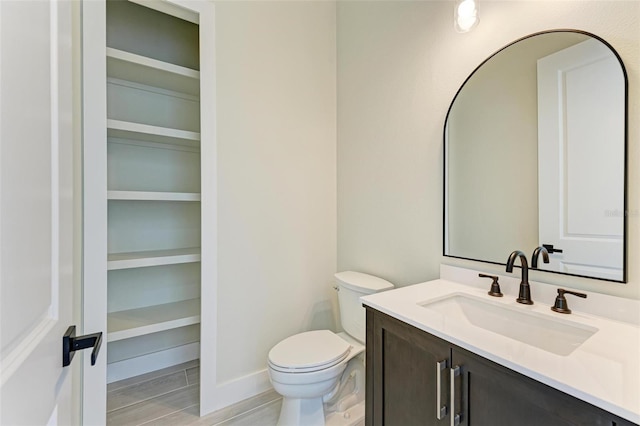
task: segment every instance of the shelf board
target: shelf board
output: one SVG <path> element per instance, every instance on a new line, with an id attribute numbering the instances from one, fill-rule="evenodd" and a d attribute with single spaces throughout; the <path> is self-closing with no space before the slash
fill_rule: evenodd
<path id="1" fill-rule="evenodd" d="M 108 255 L 107 264 L 107 270 L 116 270 L 165 265 L 198 262 L 201 260 L 200 248 L 188 248 L 184 249 L 179 249 L 122 253 L 113 253 Z"/>
<path id="2" fill-rule="evenodd" d="M 161 61 L 147 57 L 116 49 L 107 47 L 106 51 L 107 57 L 107 76 L 170 90 L 196 96 L 199 96 L 199 88 L 200 72 L 192 69 Z"/>
<path id="3" fill-rule="evenodd" d="M 121 200 L 125 201 L 129 200 L 134 201 L 180 201 L 189 202 L 200 201 L 201 197 L 200 193 L 176 192 L 162 192 L 140 191 L 109 190 L 107 193 L 107 200 Z"/>
<path id="4" fill-rule="evenodd" d="M 107 317 L 107 342 L 111 342 L 149 334 L 200 323 L 200 299 L 191 299 L 183 301 L 146 307 L 137 309 L 109 313 Z"/>
<path id="5" fill-rule="evenodd" d="M 172 128 L 168 128 L 137 123 L 111 119 L 107 119 L 107 136 L 114 138 L 127 139 L 151 142 L 175 145 L 198 146 L 200 139 L 200 133 Z"/>

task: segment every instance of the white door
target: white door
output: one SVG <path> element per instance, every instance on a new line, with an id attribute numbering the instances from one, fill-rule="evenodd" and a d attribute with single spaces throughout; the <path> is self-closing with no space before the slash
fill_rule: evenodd
<path id="1" fill-rule="evenodd" d="M 1 350 L 0 425 L 38 425 L 73 424 L 78 415 L 79 403 L 72 400 L 71 379 L 79 371 L 77 366 L 62 368 L 62 337 L 73 318 L 73 164 L 71 74 L 71 2 L 1 0 L 0 5 L 0 262 L 0 334 Z"/>
<path id="2" fill-rule="evenodd" d="M 624 109 L 625 101 L 624 78 L 619 61 L 607 46 L 595 39 L 591 39 L 538 60 L 538 112 L 539 184 L 539 230 L 540 244 L 552 244 L 564 252 L 552 254 L 550 263 L 542 268 L 580 275 L 587 275 L 616 280 L 623 280 L 624 182 Z"/>

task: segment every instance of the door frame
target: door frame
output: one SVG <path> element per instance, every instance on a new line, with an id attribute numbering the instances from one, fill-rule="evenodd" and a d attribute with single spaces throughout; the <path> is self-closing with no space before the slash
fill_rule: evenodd
<path id="1" fill-rule="evenodd" d="M 107 162 L 106 27 L 106 1 L 86 0 L 82 2 L 82 96 L 83 123 L 82 127 L 83 201 L 83 221 L 82 290 L 83 324 L 85 330 L 101 330 L 107 333 Z M 206 341 L 200 348 L 200 410 L 203 415 L 218 408 L 220 391 L 216 384 L 217 322 L 217 169 L 215 89 L 215 10 L 212 2 L 201 0 L 129 0 L 180 18 L 193 21 L 193 16 L 200 27 L 200 74 L 207 77 L 200 80 L 201 148 L 201 283 L 207 283 L 201 286 L 201 342 Z M 93 367 L 89 368 L 88 357 L 84 361 L 82 384 L 82 423 L 88 425 L 103 425 L 106 417 L 106 389 L 107 347 L 105 338 L 104 354 Z"/>
<path id="2" fill-rule="evenodd" d="M 82 390 L 82 423 L 86 425 L 100 425 L 106 422 L 106 381 L 107 347 L 106 341 L 107 325 L 107 227 L 107 208 L 106 95 L 106 49 L 100 49 L 95 46 L 106 46 L 106 3 L 102 1 L 82 1 L 82 8 L 82 118 L 83 222 L 82 243 L 83 247 L 82 262 L 82 320 L 84 330 L 99 330 L 105 333 L 103 353 L 92 368 L 88 359 L 83 359 Z"/>

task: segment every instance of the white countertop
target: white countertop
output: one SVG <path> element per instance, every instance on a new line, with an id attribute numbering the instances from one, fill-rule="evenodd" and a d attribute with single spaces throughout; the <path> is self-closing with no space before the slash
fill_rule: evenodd
<path id="1" fill-rule="evenodd" d="M 566 297 L 573 313 L 569 315 L 558 314 L 550 310 L 553 298 L 545 304 L 534 299 L 535 305 L 523 305 L 516 302 L 511 289 L 504 291 L 506 297 L 498 298 L 487 296 L 490 280 L 483 288 L 442 279 L 427 282 L 367 296 L 361 299 L 364 304 L 497 363 L 555 388 L 635 423 L 640 423 L 640 325 L 578 311 L 572 304 L 578 298 Z M 492 303 L 496 303 L 565 321 L 578 325 L 595 328 L 599 330 L 572 352 L 564 357 L 469 324 L 454 324 L 443 320 L 443 315 L 425 308 L 420 305 L 456 293 L 487 299 Z M 532 283 L 532 294 L 536 292 L 536 285 Z"/>

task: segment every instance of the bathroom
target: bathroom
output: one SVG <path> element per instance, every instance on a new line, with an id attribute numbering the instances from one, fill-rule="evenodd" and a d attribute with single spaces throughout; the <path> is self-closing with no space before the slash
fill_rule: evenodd
<path id="1" fill-rule="evenodd" d="M 626 66 L 629 82 L 628 115 L 628 211 L 640 211 L 640 127 L 637 118 L 640 114 L 640 3 L 636 1 L 479 1 L 479 26 L 462 35 L 453 28 L 453 1 L 215 2 L 215 43 L 217 194 L 217 297 L 210 302 L 217 319 L 216 341 L 206 343 L 215 349 L 215 393 L 222 398 L 209 404 L 212 412 L 270 390 L 265 364 L 269 350 L 283 338 L 303 331 L 326 328 L 338 331 L 339 321 L 333 274 L 339 271 L 360 271 L 381 277 L 400 287 L 440 278 L 440 264 L 467 267 L 481 272 L 505 275 L 504 267 L 443 256 L 443 126 L 449 105 L 461 84 L 486 57 L 515 39 L 543 30 L 569 28 L 592 32 L 615 47 Z M 638 215 L 628 216 L 628 283 L 622 284 L 550 274 L 531 274 L 532 280 L 635 300 L 640 299 L 640 273 L 636 260 L 640 255 Z"/>

